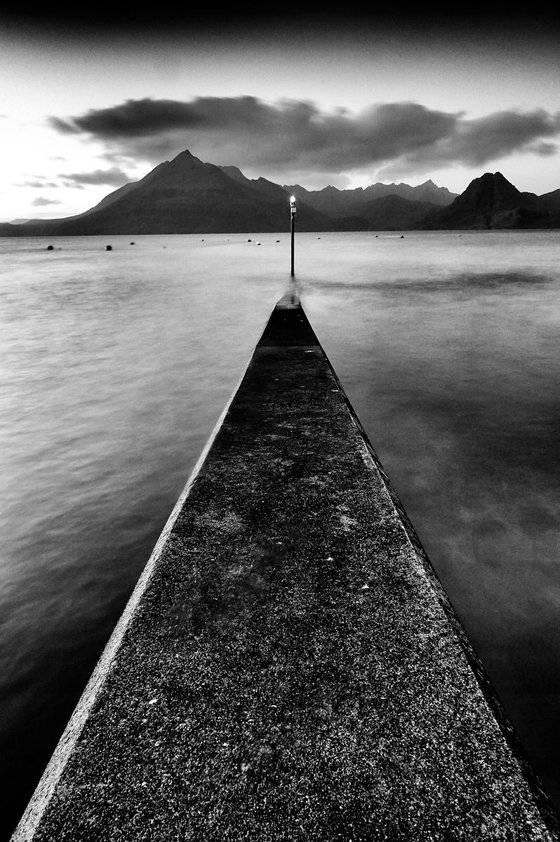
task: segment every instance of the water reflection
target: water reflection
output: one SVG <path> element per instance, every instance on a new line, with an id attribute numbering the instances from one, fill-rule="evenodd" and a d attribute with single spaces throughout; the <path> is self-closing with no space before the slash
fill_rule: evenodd
<path id="1" fill-rule="evenodd" d="M 548 272 L 520 272 L 509 267 L 490 271 L 423 271 L 384 279 L 356 276 L 350 281 L 314 281 L 307 286 L 303 303 L 472 640 L 475 645 L 548 788 L 560 804 L 560 729 L 557 724 L 560 705 L 560 444 L 557 433 L 560 408 L 560 342 L 559 273 L 551 263 Z M 338 327 L 328 317 L 336 310 Z"/>

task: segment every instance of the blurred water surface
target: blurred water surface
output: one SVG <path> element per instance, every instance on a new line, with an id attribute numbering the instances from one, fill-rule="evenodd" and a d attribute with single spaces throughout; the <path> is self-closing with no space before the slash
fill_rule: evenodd
<path id="1" fill-rule="evenodd" d="M 226 401 L 237 385 L 273 307 L 289 283 L 289 237 L 285 234 L 233 235 L 110 237 L 0 239 L 0 784 L 7 805 L 0 821 L 0 836 L 8 839 L 180 492 Z M 560 409 L 560 232 L 329 233 L 296 235 L 296 272 L 302 303 L 508 711 L 547 790 L 560 806 Z"/>

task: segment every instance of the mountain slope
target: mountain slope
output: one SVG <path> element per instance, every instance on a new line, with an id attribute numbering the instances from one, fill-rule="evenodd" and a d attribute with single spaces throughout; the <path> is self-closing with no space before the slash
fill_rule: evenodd
<path id="1" fill-rule="evenodd" d="M 560 188 L 542 195 L 538 199 L 539 207 L 551 211 L 560 212 Z"/>
<path id="2" fill-rule="evenodd" d="M 365 202 L 361 209 L 361 217 L 367 221 L 367 230 L 412 230 L 416 229 L 437 210 L 437 205 L 426 201 L 415 201 L 403 198 L 397 195 L 391 194 Z"/>

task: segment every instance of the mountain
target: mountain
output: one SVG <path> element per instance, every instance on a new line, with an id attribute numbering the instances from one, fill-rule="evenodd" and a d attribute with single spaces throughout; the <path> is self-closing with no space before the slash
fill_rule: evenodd
<path id="1" fill-rule="evenodd" d="M 334 218 L 351 217 L 358 217 L 363 215 L 364 206 L 369 205 L 374 200 L 392 196 L 414 202 L 427 202 L 435 206 L 444 206 L 450 204 L 458 194 L 451 193 L 446 187 L 441 188 L 436 186 L 433 181 L 429 180 L 424 183 L 415 187 L 403 183 L 397 184 L 389 184 L 377 183 L 368 187 L 342 190 L 331 186 L 315 191 L 309 191 L 299 185 L 285 186 L 285 189 L 310 206 Z"/>
<path id="2" fill-rule="evenodd" d="M 188 151 L 184 151 L 171 161 L 162 163 L 140 180 L 120 187 L 107 196 L 96 206 L 81 214 L 63 219 L 38 221 L 22 226 L 0 225 L 0 235 L 61 235 L 171 233 L 256 232 L 288 230 L 290 223 L 286 192 L 281 187 L 263 179 L 252 181 L 243 176 L 234 178 L 218 166 L 200 161 Z M 332 220 L 302 203 L 298 210 L 298 229 L 303 230 L 331 230 L 335 227 Z"/>
<path id="3" fill-rule="evenodd" d="M 72 217 L 0 224 L 0 236 L 42 236 L 100 234 L 214 233 L 277 232 L 290 230 L 288 194 L 293 193 L 298 198 L 296 224 L 299 231 L 337 231 L 516 228 L 560 228 L 560 189 L 540 196 L 519 191 L 500 173 L 487 173 L 474 180 L 459 197 L 429 181 L 416 187 L 404 184 L 378 184 L 352 190 L 340 190 L 332 186 L 316 191 L 309 191 L 299 185 L 281 186 L 263 178 L 249 179 L 236 166 L 219 166 L 201 161 L 186 150 L 172 160 L 161 163 L 143 178 L 114 190 L 92 208 Z"/>
<path id="4" fill-rule="evenodd" d="M 413 230 L 418 228 L 438 209 L 436 204 L 426 201 L 417 201 L 406 199 L 398 195 L 389 194 L 378 198 L 369 200 L 363 203 L 360 210 L 360 219 L 367 222 L 366 230 Z"/>
<path id="5" fill-rule="evenodd" d="M 544 194 L 539 197 L 539 205 L 543 208 L 551 211 L 560 212 L 560 188 L 551 192 Z"/>
<path id="6" fill-rule="evenodd" d="M 435 213 L 422 227 L 432 229 L 508 229 L 531 228 L 553 228 L 560 227 L 560 191 L 554 191 L 541 197 L 531 193 L 518 191 L 500 172 L 486 173 L 469 184 L 466 190 L 449 205 Z"/>

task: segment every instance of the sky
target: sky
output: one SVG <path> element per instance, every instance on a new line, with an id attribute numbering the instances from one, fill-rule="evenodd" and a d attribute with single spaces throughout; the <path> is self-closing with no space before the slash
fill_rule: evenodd
<path id="1" fill-rule="evenodd" d="M 326 13 L 294 3 L 269 14 L 251 5 L 217 14 L 162 7 L 162 12 L 98 6 L 89 16 L 78 10 L 20 7 L 0 6 L 0 220 L 65 217 L 85 211 L 122 184 L 139 179 L 157 165 L 186 149 L 205 162 L 238 166 L 248 178 L 264 177 L 281 184 L 300 184 L 308 189 L 365 187 L 378 181 L 418 184 L 430 179 L 458 194 L 483 173 L 499 171 L 520 190 L 541 194 L 560 188 L 560 18 L 536 6 L 479 12 L 472 5 L 462 17 L 428 5 L 415 12 L 358 11 L 356 5 Z"/>

